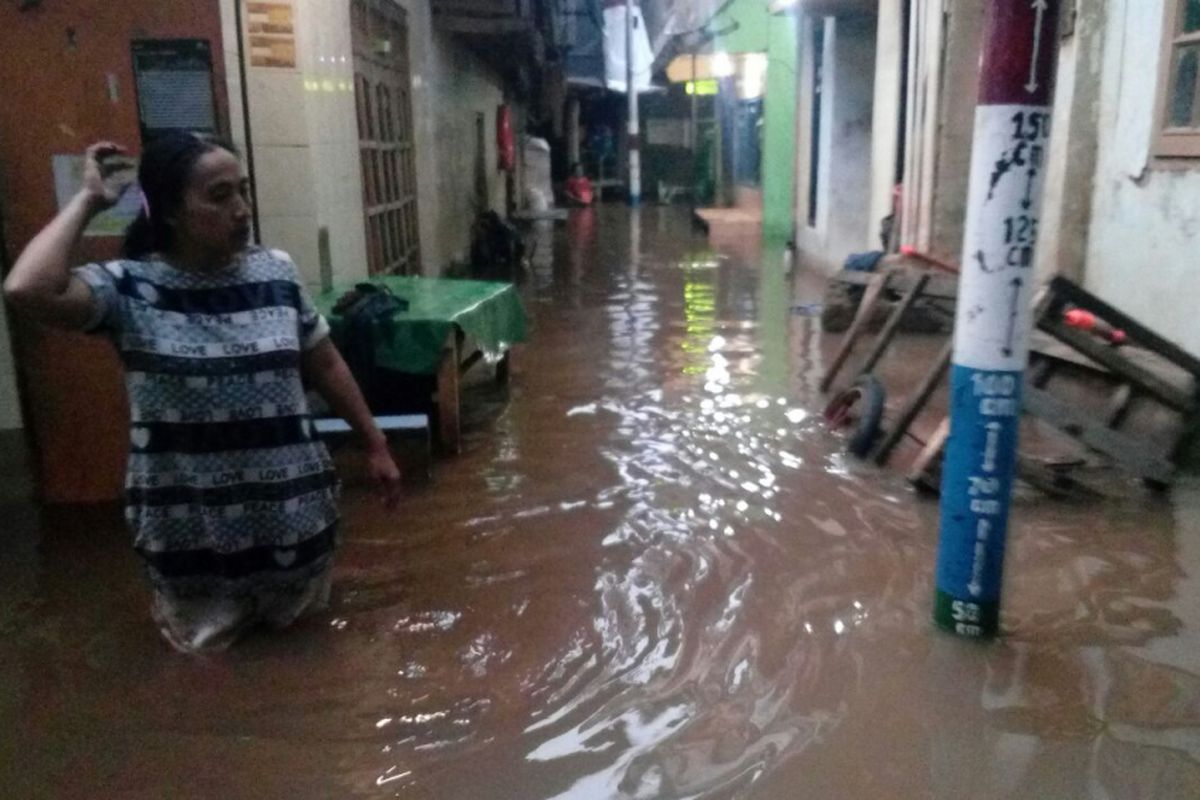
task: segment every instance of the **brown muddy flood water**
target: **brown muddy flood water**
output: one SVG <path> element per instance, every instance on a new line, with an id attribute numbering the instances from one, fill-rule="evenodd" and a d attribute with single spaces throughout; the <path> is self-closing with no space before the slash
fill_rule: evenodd
<path id="1" fill-rule="evenodd" d="M 930 620 L 937 505 L 914 495 L 897 475 L 853 462 L 820 423 L 816 380 L 835 341 L 823 341 L 815 319 L 789 310 L 820 299 L 820 283 L 808 274 L 788 282 L 778 256 L 749 245 L 709 247 L 678 210 L 644 209 L 633 224 L 624 208 L 579 215 L 539 244 L 526 290 L 534 339 L 520 351 L 508 400 L 482 390 L 473 397 L 464 455 L 439 462 L 433 485 L 411 491 L 400 514 L 390 517 L 357 487 L 346 491 L 344 535 L 331 609 L 285 633 L 252 635 L 226 655 L 188 659 L 161 642 L 149 618 L 146 592 L 117 513 L 107 510 L 40 511 L 17 503 L 0 509 L 0 796 L 8 798 L 369 798 L 1200 798 L 1200 489 L 1189 483 L 1165 500 L 1131 490 L 1124 499 L 1091 504 L 1054 502 L 1022 492 L 1009 548 L 1004 639 L 982 646 L 935 633 Z"/>

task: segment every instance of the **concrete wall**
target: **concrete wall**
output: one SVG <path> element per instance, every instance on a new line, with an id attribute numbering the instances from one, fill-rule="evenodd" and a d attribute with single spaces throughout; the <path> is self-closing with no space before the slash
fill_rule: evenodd
<path id="1" fill-rule="evenodd" d="M 1101 80 L 1107 24 L 1106 0 L 1077 0 L 1075 16 L 1065 15 L 1060 45 L 1043 202 L 1043 210 L 1035 267 L 1038 278 L 1044 281 L 1057 274 L 1081 281 L 1086 270 L 1087 245 L 1096 173 Z"/>
<path id="2" fill-rule="evenodd" d="M 808 133 L 797 142 L 802 151 L 807 150 L 814 134 L 819 138 L 818 195 L 816 225 L 807 225 L 807 201 L 800 204 L 806 211 L 804 217 L 798 221 L 797 247 L 809 263 L 829 271 L 837 270 L 850 253 L 877 248 L 877 239 L 868 233 L 871 203 L 872 141 L 872 107 L 874 95 L 876 27 L 874 17 L 829 17 L 811 24 L 825 24 L 824 67 L 821 131 Z M 811 88 L 806 88 L 802 104 L 801 130 L 811 128 Z M 807 195 L 810 164 L 798 183 L 802 195 Z M 800 79 L 811 84 L 812 59 L 804 59 L 806 68 Z"/>
<path id="3" fill-rule="evenodd" d="M 477 115 L 482 114 L 484 122 L 482 178 L 486 179 L 490 208 L 500 211 L 504 210 L 505 190 L 504 176 L 497 171 L 498 161 L 495 132 L 497 108 L 505 98 L 499 81 L 476 57 L 449 36 L 432 28 L 427 2 L 409 2 L 414 82 L 414 118 L 416 125 L 417 173 L 421 191 L 419 201 L 422 258 L 427 276 L 439 274 L 453 261 L 464 261 L 469 251 L 471 225 L 476 212 L 476 185 L 479 153 L 476 129 Z M 514 135 L 519 135 L 516 112 L 514 107 Z"/>
<path id="4" fill-rule="evenodd" d="M 896 180 L 900 126 L 903 43 L 903 0 L 880 0 L 878 11 L 875 72 L 872 124 L 871 189 L 870 209 L 865 234 L 870 241 L 878 241 L 880 222 L 893 211 L 893 190 Z"/>
<path id="5" fill-rule="evenodd" d="M 1161 39 L 1164 22 L 1164 0 L 1111 0 L 1108 6 L 1108 34 L 1105 41 L 1100 95 L 1099 148 L 1084 285 L 1193 353 L 1200 353 L 1200 314 L 1196 313 L 1195 298 L 1200 297 L 1200 271 L 1196 263 L 1200 248 L 1200 161 L 1191 161 L 1176 170 L 1154 161 L 1152 151 Z"/>
<path id="6" fill-rule="evenodd" d="M 930 254 L 950 263 L 958 263 L 961 258 L 965 228 L 965 212 L 969 186 L 976 106 L 979 84 L 979 68 L 985 0 L 957 0 L 948 6 L 942 18 L 945 29 L 942 57 L 943 65 L 938 81 L 942 98 L 929 118 L 937 148 L 933 152 L 935 183 L 929 206 L 928 237 L 921 246 Z"/>

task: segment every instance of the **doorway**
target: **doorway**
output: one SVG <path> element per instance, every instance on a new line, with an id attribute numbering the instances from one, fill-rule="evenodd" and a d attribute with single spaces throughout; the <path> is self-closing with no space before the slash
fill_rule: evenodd
<path id="1" fill-rule="evenodd" d="M 420 272 L 420 260 L 408 28 L 406 11 L 391 0 L 351 0 L 352 44 L 360 156 L 364 193 L 364 221 L 370 274 L 414 274 Z"/>

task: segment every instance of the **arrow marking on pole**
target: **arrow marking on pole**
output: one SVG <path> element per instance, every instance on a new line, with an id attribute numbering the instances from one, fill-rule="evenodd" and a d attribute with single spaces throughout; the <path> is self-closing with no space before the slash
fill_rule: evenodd
<path id="1" fill-rule="evenodd" d="M 1016 330 L 1016 322 L 1018 314 L 1018 307 L 1019 299 L 1023 282 L 1022 278 L 1016 277 L 1010 283 L 1012 290 L 1010 305 L 1010 313 L 1005 346 L 1002 348 L 1002 352 L 1005 357 L 1011 357 L 1013 354 L 1013 346 Z"/>
<path id="2" fill-rule="evenodd" d="M 979 519 L 977 529 L 977 538 L 974 549 L 974 560 L 971 581 L 967 586 L 967 590 L 973 597 L 978 598 L 982 592 L 982 578 L 986 563 L 986 543 L 990 534 L 991 523 L 985 519 Z"/>
<path id="3" fill-rule="evenodd" d="M 986 442 L 982 469 L 986 472 L 990 473 L 995 471 L 999 445 L 999 435 L 1002 426 L 997 422 L 991 422 L 986 425 Z"/>
<path id="4" fill-rule="evenodd" d="M 1024 198 L 1020 201 L 1023 209 L 1028 210 L 1032 207 L 1034 183 L 1038 172 L 1036 167 L 1031 166 L 1027 173 L 1027 185 Z"/>
<path id="5" fill-rule="evenodd" d="M 1036 13 L 1036 19 L 1034 31 L 1033 46 L 1030 68 L 1030 80 L 1024 87 L 1028 93 L 1032 94 L 1039 89 L 1038 71 L 1044 15 L 1048 7 L 1048 0 L 1032 0 L 1032 6 Z"/>

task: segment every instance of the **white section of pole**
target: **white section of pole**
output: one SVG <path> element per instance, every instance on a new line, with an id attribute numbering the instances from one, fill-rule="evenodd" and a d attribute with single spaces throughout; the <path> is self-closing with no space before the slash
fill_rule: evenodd
<path id="1" fill-rule="evenodd" d="M 628 103 L 628 128 L 629 182 L 629 205 L 634 206 L 640 205 L 641 187 L 640 150 L 638 112 L 638 92 L 635 84 L 634 55 L 634 12 L 635 6 L 633 0 L 625 0 L 626 16 L 626 84 Z"/>

